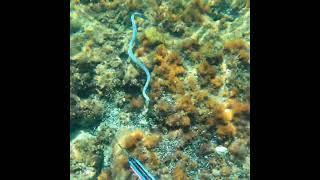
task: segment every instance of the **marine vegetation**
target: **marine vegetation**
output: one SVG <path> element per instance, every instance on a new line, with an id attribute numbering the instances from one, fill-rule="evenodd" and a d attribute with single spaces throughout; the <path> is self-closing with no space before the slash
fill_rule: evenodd
<path id="1" fill-rule="evenodd" d="M 171 179 L 177 180 L 196 179 L 250 179 L 250 2 L 246 0 L 70 0 L 70 179 L 80 179 L 87 180 L 132 179 L 135 175 L 139 177 L 146 176 L 164 180 Z"/>

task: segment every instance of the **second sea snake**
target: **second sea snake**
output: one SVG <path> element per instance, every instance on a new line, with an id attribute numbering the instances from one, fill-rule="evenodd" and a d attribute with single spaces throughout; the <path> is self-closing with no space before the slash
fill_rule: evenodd
<path id="1" fill-rule="evenodd" d="M 147 79 L 145 84 L 143 88 L 143 96 L 145 100 L 146 105 L 148 106 L 150 100 L 146 93 L 148 86 L 150 82 L 151 76 L 150 78 L 150 73 L 146 66 L 135 56 L 132 50 L 134 46 L 135 42 L 137 38 L 137 28 L 136 24 L 134 20 L 134 16 L 136 15 L 143 18 L 145 17 L 140 13 L 139 13 L 136 12 L 131 15 L 132 31 L 132 38 L 129 44 L 128 53 L 128 54 L 132 61 L 136 64 L 141 68 L 142 68 L 147 76 Z"/>

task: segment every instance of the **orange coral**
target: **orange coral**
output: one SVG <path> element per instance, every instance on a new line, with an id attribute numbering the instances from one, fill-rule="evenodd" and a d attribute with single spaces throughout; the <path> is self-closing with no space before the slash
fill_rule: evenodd
<path id="1" fill-rule="evenodd" d="M 234 112 L 236 114 L 247 112 L 251 111 L 250 110 L 250 104 L 246 103 L 244 103 L 237 101 L 233 99 L 229 99 L 228 104 L 229 106 Z"/>
<path id="2" fill-rule="evenodd" d="M 223 137 L 224 136 L 234 136 L 236 134 L 236 130 L 235 126 L 231 123 L 227 123 L 227 125 L 218 125 L 217 129 L 217 133 L 218 135 Z"/>
<path id="3" fill-rule="evenodd" d="M 224 45 L 224 50 L 226 50 L 228 52 L 238 51 L 241 50 L 246 49 L 248 48 L 244 41 L 241 39 L 237 39 L 235 40 L 230 40 L 225 42 Z"/>
<path id="4" fill-rule="evenodd" d="M 111 180 L 111 178 L 109 172 L 105 170 L 102 170 L 98 177 L 98 180 Z"/>
<path id="5" fill-rule="evenodd" d="M 123 155 L 119 155 L 121 156 L 117 156 L 115 159 L 113 165 L 114 163 L 115 168 L 119 170 L 127 167 L 128 165 L 128 157 L 127 157 Z"/>
<path id="6" fill-rule="evenodd" d="M 212 126 L 216 124 L 215 120 L 216 119 L 210 118 L 206 120 L 206 123 L 208 126 Z"/>
<path id="7" fill-rule="evenodd" d="M 184 180 L 189 179 L 182 168 L 181 169 L 181 165 L 180 167 L 179 165 L 175 167 L 173 174 L 173 179 L 176 180 Z"/>
<path id="8" fill-rule="evenodd" d="M 230 40 L 225 42 L 224 44 L 224 48 L 225 52 L 230 52 L 234 54 L 236 54 L 235 53 L 239 55 L 239 59 L 244 62 L 247 63 L 249 63 L 250 58 L 249 47 L 242 39 L 238 39 L 234 40 Z"/>
<path id="9" fill-rule="evenodd" d="M 162 101 L 161 101 L 157 103 L 157 106 L 158 104 L 157 109 L 162 112 L 167 112 L 169 108 L 169 106 L 166 102 Z"/>
<path id="10" fill-rule="evenodd" d="M 230 146 L 228 148 L 229 152 L 233 155 L 238 158 L 243 158 L 245 156 L 246 152 L 247 141 L 243 139 L 236 139 L 236 140 L 232 142 Z"/>
<path id="11" fill-rule="evenodd" d="M 157 153 L 151 152 L 150 155 L 150 162 L 151 168 L 156 169 L 157 167 L 160 163 L 160 162 L 156 154 Z"/>
<path id="12" fill-rule="evenodd" d="M 220 103 L 213 98 L 209 98 L 207 102 L 206 101 L 206 106 L 215 114 L 218 116 L 224 111 L 225 107 L 224 108 L 223 104 Z"/>
<path id="13" fill-rule="evenodd" d="M 199 90 L 201 91 L 197 91 L 193 93 L 193 95 L 197 101 L 202 101 L 206 99 L 204 98 L 207 98 L 209 94 L 207 90 Z"/>
<path id="14" fill-rule="evenodd" d="M 188 78 L 188 84 L 190 89 L 192 90 L 196 90 L 197 88 L 197 79 L 196 81 L 195 77 L 192 76 Z"/>
<path id="15" fill-rule="evenodd" d="M 223 79 L 220 77 L 216 77 L 212 79 L 210 80 L 212 81 L 210 81 L 215 88 L 220 88 L 223 84 Z"/>
<path id="16" fill-rule="evenodd" d="M 143 107 L 144 101 L 143 102 L 142 98 L 138 97 L 140 98 L 133 98 L 131 101 L 131 107 L 134 109 L 139 109 Z"/>
<path id="17" fill-rule="evenodd" d="M 215 69 L 213 65 L 211 65 L 206 61 L 203 62 L 199 65 L 198 70 L 199 74 L 204 77 L 205 76 L 210 76 L 208 77 L 213 78 L 215 75 Z"/>
<path id="18" fill-rule="evenodd" d="M 144 137 L 142 141 L 143 145 L 147 148 L 150 149 L 154 147 L 160 140 L 160 135 L 154 134 L 153 135 L 149 135 Z"/>
<path id="19" fill-rule="evenodd" d="M 138 57 L 144 56 L 143 55 L 145 52 L 145 48 L 143 47 L 141 47 L 136 50 L 137 56 Z"/>
<path id="20" fill-rule="evenodd" d="M 142 131 L 138 130 L 136 130 L 134 131 L 127 136 L 126 137 L 124 140 L 124 148 L 130 149 L 131 148 L 135 147 L 137 143 L 138 142 L 143 139 L 144 136 Z"/>
<path id="21" fill-rule="evenodd" d="M 241 60 L 246 63 L 249 63 L 250 55 L 250 54 L 247 50 L 243 50 L 243 49 L 239 51 L 239 56 L 240 60 Z"/>
<path id="22" fill-rule="evenodd" d="M 177 113 L 171 115 L 167 118 L 166 123 L 167 125 L 171 127 L 181 126 L 184 127 L 190 126 L 190 118 L 187 116 L 183 116 Z"/>
<path id="23" fill-rule="evenodd" d="M 193 102 L 192 101 L 190 93 L 189 95 L 186 95 L 182 96 L 177 100 L 176 105 L 177 109 L 182 110 L 183 110 L 188 113 L 195 113 L 196 111 L 196 107 L 195 107 Z"/>
<path id="24" fill-rule="evenodd" d="M 162 43 L 161 45 L 157 46 L 155 56 L 155 60 L 157 64 L 156 64 L 154 68 L 154 72 L 157 76 L 158 75 L 164 79 L 163 85 L 167 87 L 170 91 L 181 94 L 185 93 L 184 92 L 184 87 L 183 83 L 178 77 L 178 75 L 181 75 L 185 73 L 185 69 L 181 65 L 181 59 L 178 53 L 176 52 L 168 52 L 168 51 Z"/>
<path id="25" fill-rule="evenodd" d="M 193 131 L 189 131 L 186 133 L 184 133 L 182 138 L 185 142 L 190 141 L 196 137 L 197 135 L 197 133 Z"/>

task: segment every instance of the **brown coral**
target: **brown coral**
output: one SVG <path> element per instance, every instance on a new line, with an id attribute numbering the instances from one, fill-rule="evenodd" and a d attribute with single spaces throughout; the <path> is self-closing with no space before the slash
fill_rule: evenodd
<path id="1" fill-rule="evenodd" d="M 174 113 L 176 114 L 173 114 L 169 116 L 168 117 L 166 121 L 166 124 L 171 127 L 186 127 L 190 126 L 190 122 L 191 122 L 189 117 L 188 116 L 184 116 L 178 113 Z"/>
<path id="2" fill-rule="evenodd" d="M 141 109 L 143 106 L 144 102 L 142 98 L 140 97 L 136 98 L 133 98 L 130 103 L 132 108 L 135 109 Z"/>
<path id="3" fill-rule="evenodd" d="M 153 135 L 148 135 L 143 138 L 142 142 L 145 147 L 149 149 L 153 148 L 160 140 L 160 135 L 156 134 L 151 134 Z"/>
<path id="4" fill-rule="evenodd" d="M 181 166 L 177 165 L 174 170 L 173 173 L 173 179 L 176 180 L 185 180 L 189 179 L 186 174 L 184 170 L 183 170 Z"/>
<path id="5" fill-rule="evenodd" d="M 236 128 L 232 123 L 228 123 L 225 125 L 218 125 L 217 130 L 217 134 L 222 137 L 227 136 L 234 136 L 236 133 Z"/>
<path id="6" fill-rule="evenodd" d="M 136 146 L 137 142 L 138 142 L 143 139 L 144 136 L 142 131 L 140 130 L 136 130 L 134 131 L 127 136 L 126 135 L 126 139 L 125 137 L 123 144 L 124 143 L 123 147 L 128 149 L 133 148 Z"/>
<path id="7" fill-rule="evenodd" d="M 192 96 L 190 94 L 182 96 L 177 99 L 176 106 L 178 110 L 182 110 L 187 113 L 195 113 L 196 111 L 196 107 L 195 107 L 193 102 L 192 101 Z"/>
<path id="8" fill-rule="evenodd" d="M 181 64 L 182 61 L 181 58 L 177 52 L 169 52 L 165 47 L 162 43 L 161 45 L 157 46 L 156 51 L 156 53 L 154 57 L 156 62 L 156 64 L 154 68 L 154 73 L 166 81 L 163 82 L 163 85 L 169 89 L 171 91 L 176 93 L 183 94 L 184 92 L 184 87 L 183 82 L 179 79 L 178 75 L 183 75 L 185 72 L 185 70 Z"/>

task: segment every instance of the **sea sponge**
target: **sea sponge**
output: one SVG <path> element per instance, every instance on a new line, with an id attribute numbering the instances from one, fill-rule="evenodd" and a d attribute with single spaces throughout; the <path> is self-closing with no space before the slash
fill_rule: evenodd
<path id="1" fill-rule="evenodd" d="M 232 109 L 224 109 L 224 110 L 221 114 L 220 116 L 222 117 L 220 118 L 226 122 L 230 122 L 233 118 L 233 114 L 234 114 Z"/>
<path id="2" fill-rule="evenodd" d="M 148 135 L 143 138 L 142 142 L 143 146 L 144 146 L 149 149 L 153 148 L 160 140 L 160 135 L 156 134 L 151 134 L 153 135 Z"/>

